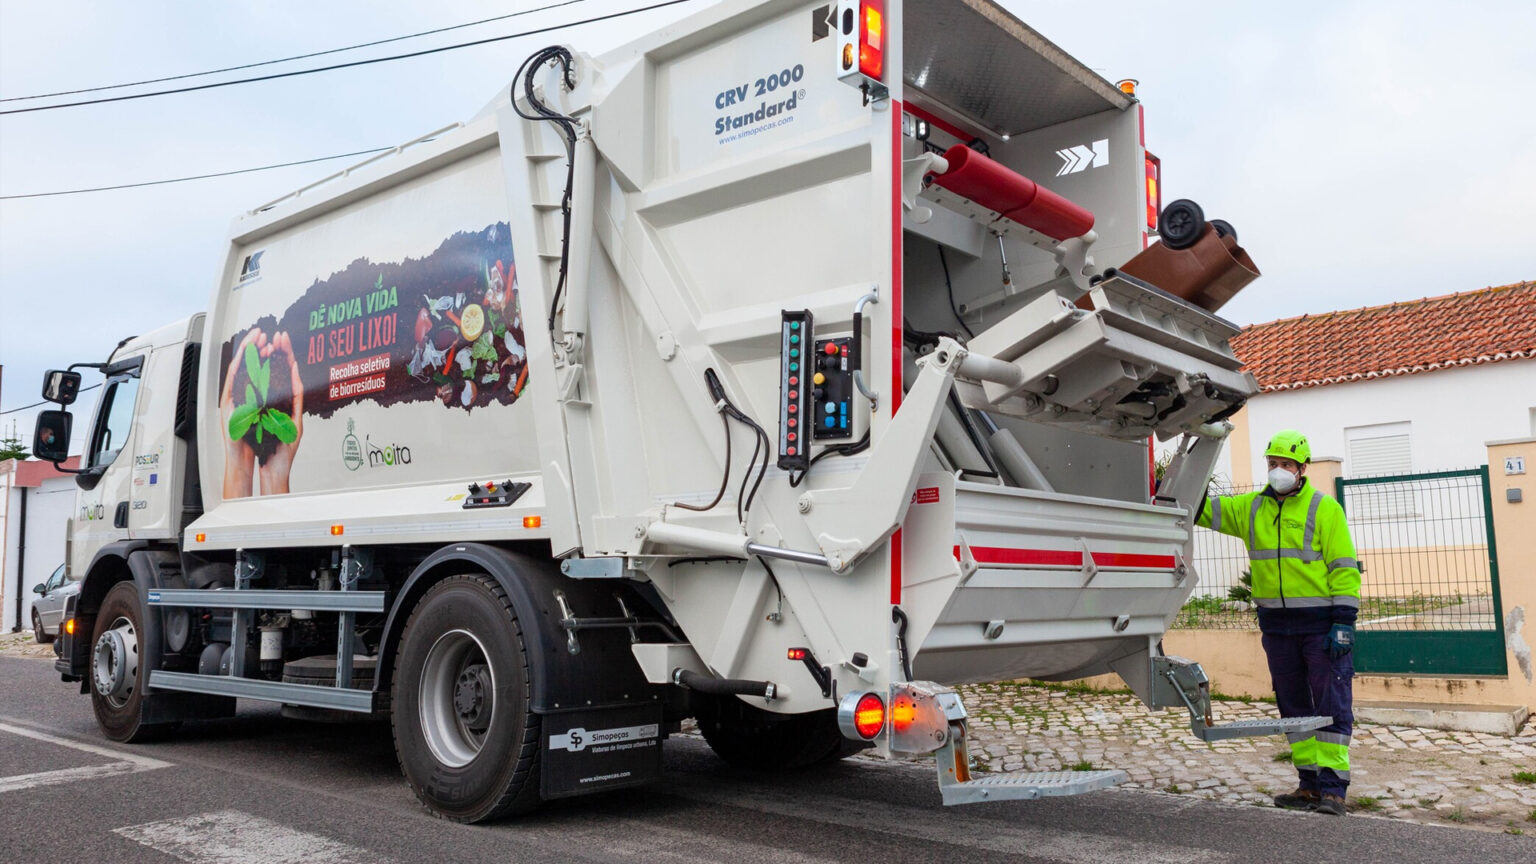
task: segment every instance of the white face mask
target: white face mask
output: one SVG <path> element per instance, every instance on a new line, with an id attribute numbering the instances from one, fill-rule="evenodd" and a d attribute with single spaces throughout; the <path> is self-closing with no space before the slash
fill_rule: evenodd
<path id="1" fill-rule="evenodd" d="M 1280 494 L 1287 494 L 1297 486 L 1298 476 L 1284 469 L 1277 467 L 1268 472 L 1268 480 L 1270 487 Z"/>

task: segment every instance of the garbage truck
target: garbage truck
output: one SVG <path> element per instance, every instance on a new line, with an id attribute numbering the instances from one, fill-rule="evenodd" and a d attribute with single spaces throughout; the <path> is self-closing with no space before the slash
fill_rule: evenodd
<path id="1" fill-rule="evenodd" d="M 933 758 L 944 804 L 1081 793 L 1124 780 L 1119 771 L 971 775 L 960 683 L 1118 673 L 1147 705 L 1189 711 L 1192 733 L 1209 740 L 1317 727 L 1326 717 L 1218 725 L 1199 663 L 1162 654 L 1161 639 L 1198 580 L 1190 559 L 1193 522 L 1231 414 L 1257 389 L 1228 344 L 1239 329 L 1213 312 L 1259 273 L 1229 226 L 1187 201 L 1162 207 L 1133 84 L 1113 85 L 989 0 L 727 0 L 598 57 L 561 44 L 531 54 L 482 112 L 237 216 L 205 312 L 121 342 L 106 359 L 46 373 L 38 442 L 68 442 L 83 368 L 103 375 L 68 531 L 68 568 L 83 584 L 72 603 L 55 666 L 89 698 L 103 735 L 119 743 L 197 731 L 187 722 L 231 716 L 239 699 L 272 702 L 296 717 L 387 714 L 405 780 L 430 811 L 466 823 L 528 811 L 544 800 L 638 785 L 660 776 L 662 742 L 689 718 L 726 762 L 762 769 L 811 766 L 869 749 L 882 758 Z M 1176 441 L 1174 462 L 1152 483 L 1151 439 Z"/>

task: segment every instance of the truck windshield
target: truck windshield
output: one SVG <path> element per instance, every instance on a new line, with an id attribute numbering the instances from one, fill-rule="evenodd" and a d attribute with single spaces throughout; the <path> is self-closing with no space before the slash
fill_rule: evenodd
<path id="1" fill-rule="evenodd" d="M 119 378 L 109 382 L 102 397 L 103 403 L 98 415 L 98 426 L 93 439 L 91 467 L 104 467 L 112 462 L 126 442 L 130 434 L 139 381 L 135 373 L 130 377 Z"/>

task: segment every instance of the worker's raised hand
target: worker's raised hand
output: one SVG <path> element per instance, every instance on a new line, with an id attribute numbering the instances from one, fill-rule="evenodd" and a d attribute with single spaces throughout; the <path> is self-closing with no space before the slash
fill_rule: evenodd
<path id="1" fill-rule="evenodd" d="M 292 441 L 278 440 L 273 451 L 259 468 L 262 495 L 286 493 L 290 491 L 289 480 L 295 455 L 303 435 L 304 397 L 303 385 L 289 335 L 285 332 L 278 332 L 263 352 L 263 358 L 279 355 L 286 360 L 290 375 L 293 411 L 291 417 L 295 432 Z"/>
<path id="2" fill-rule="evenodd" d="M 266 344 L 265 334 L 258 328 L 253 328 L 246 333 L 233 352 L 223 384 L 219 405 L 222 422 L 225 461 L 224 466 L 223 499 L 249 497 L 253 491 L 253 476 L 255 469 L 255 452 L 243 435 L 235 436 L 228 434 L 235 409 L 234 382 L 247 346 L 255 346 L 259 352 Z"/>

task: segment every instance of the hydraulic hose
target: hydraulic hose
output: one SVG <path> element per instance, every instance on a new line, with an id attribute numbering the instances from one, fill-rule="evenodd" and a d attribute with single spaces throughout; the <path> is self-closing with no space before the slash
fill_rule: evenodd
<path id="1" fill-rule="evenodd" d="M 776 685 L 772 682 L 741 679 L 728 679 L 716 678 L 679 667 L 673 670 L 672 677 L 673 683 L 684 688 L 711 695 L 742 695 L 773 699 L 776 695 Z"/>

